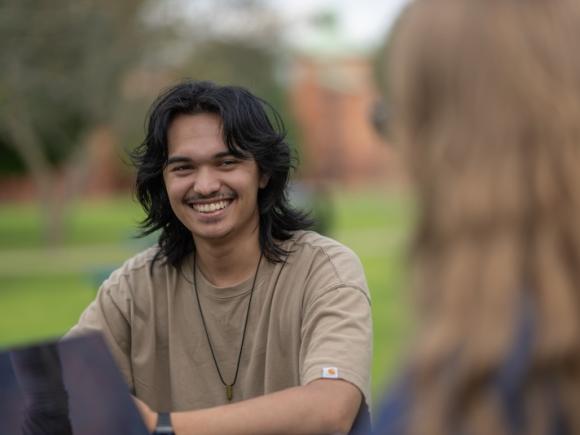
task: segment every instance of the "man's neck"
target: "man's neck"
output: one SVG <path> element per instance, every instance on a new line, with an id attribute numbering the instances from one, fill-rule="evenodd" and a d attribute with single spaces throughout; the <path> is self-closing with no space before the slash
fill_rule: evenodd
<path id="1" fill-rule="evenodd" d="M 196 260 L 198 269 L 215 287 L 230 287 L 238 284 L 248 279 L 253 276 L 260 258 L 261 251 L 257 231 L 252 237 L 248 237 L 242 240 L 236 240 L 236 243 L 214 243 L 202 240 L 196 240 Z"/>

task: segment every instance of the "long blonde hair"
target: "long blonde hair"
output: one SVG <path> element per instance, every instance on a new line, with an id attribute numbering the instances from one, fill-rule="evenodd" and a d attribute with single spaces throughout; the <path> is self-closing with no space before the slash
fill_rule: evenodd
<path id="1" fill-rule="evenodd" d="M 418 335 L 412 361 L 417 400 L 413 420 L 414 433 L 449 434 L 460 428 L 470 434 L 497 434 L 509 432 L 493 382 L 513 348 L 526 302 L 531 308 L 533 342 L 523 393 L 526 423 L 530 433 L 546 433 L 552 410 L 548 404 L 557 402 L 572 433 L 580 433 L 580 0 L 416 0 L 402 16 L 389 49 L 388 64 L 392 138 L 404 154 L 418 194 L 419 218 L 412 259 L 418 306 Z M 547 385 L 553 395 L 546 401 Z"/>

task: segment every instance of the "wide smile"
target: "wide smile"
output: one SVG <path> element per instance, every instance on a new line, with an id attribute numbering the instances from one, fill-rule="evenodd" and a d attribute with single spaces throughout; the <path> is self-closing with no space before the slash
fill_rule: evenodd
<path id="1" fill-rule="evenodd" d="M 229 206 L 233 201 L 233 199 L 221 199 L 216 201 L 208 202 L 193 202 L 188 204 L 193 210 L 197 212 L 205 215 L 209 215 L 218 214 Z"/>

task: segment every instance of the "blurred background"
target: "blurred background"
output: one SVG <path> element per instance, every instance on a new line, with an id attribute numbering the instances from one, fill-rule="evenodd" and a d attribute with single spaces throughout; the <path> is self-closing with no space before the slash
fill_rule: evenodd
<path id="1" fill-rule="evenodd" d="M 296 205 L 310 209 L 317 220 L 319 231 L 343 242 L 357 252 L 363 262 L 372 294 L 375 336 L 373 393 L 377 399 L 400 362 L 410 321 L 405 283 L 405 251 L 412 222 L 412 197 L 396 152 L 378 132 L 386 126 L 386 110 L 380 104 L 383 63 L 389 33 L 407 0 L 369 1 L 195 0 L 0 0 L 0 348 L 61 335 L 76 322 L 81 312 L 94 297 L 100 282 L 129 256 L 155 241 L 135 238 L 136 225 L 144 215 L 132 196 L 133 173 L 125 153 L 142 141 L 147 108 L 162 89 L 183 78 L 208 79 L 223 84 L 243 85 L 272 104 L 282 115 L 300 163 L 290 192 Z"/>

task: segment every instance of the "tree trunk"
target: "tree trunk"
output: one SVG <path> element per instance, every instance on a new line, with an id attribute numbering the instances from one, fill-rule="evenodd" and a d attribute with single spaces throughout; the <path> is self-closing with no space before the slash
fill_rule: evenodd
<path id="1" fill-rule="evenodd" d="M 11 137 L 9 142 L 20 156 L 33 179 L 37 189 L 38 202 L 41 215 L 42 233 L 43 240 L 50 245 L 55 245 L 61 242 L 63 237 L 63 219 L 64 215 L 57 187 L 57 179 L 47 158 L 43 151 L 42 145 L 26 116 L 22 113 L 11 113 L 6 118 L 7 130 Z"/>

